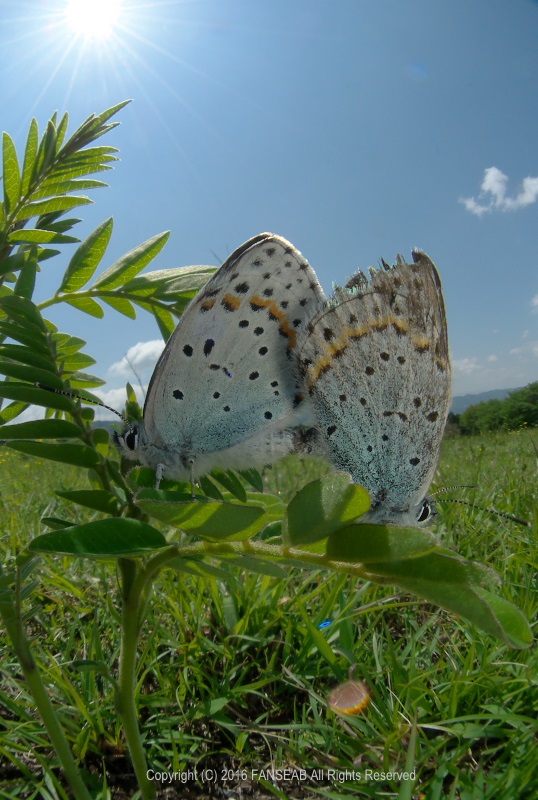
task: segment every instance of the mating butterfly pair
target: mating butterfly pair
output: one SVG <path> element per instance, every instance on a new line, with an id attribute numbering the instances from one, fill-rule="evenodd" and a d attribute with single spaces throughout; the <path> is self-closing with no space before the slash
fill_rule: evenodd
<path id="1" fill-rule="evenodd" d="M 228 258 L 186 310 L 157 363 L 147 393 L 142 423 L 116 438 L 124 454 L 156 469 L 158 482 L 162 476 L 183 480 L 193 479 L 217 467 L 238 469 L 266 465 L 289 453 L 310 448 L 312 439 L 304 431 L 315 427 L 324 450 L 338 468 L 347 471 L 370 492 L 373 502 L 368 521 L 412 524 L 428 520 L 430 506 L 425 496 L 435 471 L 450 400 L 450 368 L 445 311 L 439 276 L 433 262 L 422 252 L 414 251 L 411 265 L 398 258 L 396 266 L 371 271 L 370 279 L 359 271 L 327 301 L 314 272 L 301 253 L 282 237 L 265 233 L 247 241 Z"/>

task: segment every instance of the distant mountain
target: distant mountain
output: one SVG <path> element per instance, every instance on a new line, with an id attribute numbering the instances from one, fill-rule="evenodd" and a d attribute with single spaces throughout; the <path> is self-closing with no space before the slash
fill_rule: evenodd
<path id="1" fill-rule="evenodd" d="M 457 396 L 453 398 L 451 410 L 454 414 L 459 414 L 466 410 L 470 406 L 493 399 L 497 399 L 501 400 L 506 398 L 512 392 L 517 391 L 520 387 L 510 389 L 504 389 L 492 390 L 475 394 L 468 394 L 461 396 Z"/>

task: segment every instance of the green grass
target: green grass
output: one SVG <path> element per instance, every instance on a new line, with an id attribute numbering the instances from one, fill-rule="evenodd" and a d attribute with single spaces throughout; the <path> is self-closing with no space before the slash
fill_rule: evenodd
<path id="1" fill-rule="evenodd" d="M 536 650 L 514 651 L 461 620 L 411 596 L 335 574 L 295 570 L 285 582 L 227 567 L 231 577 L 227 583 L 165 571 L 157 582 L 141 644 L 139 707 L 151 769 L 169 772 L 209 768 L 246 771 L 245 785 L 255 797 L 457 798 L 461 800 L 531 798 L 538 796 L 537 722 L 538 668 Z M 76 659 L 97 659 L 114 665 L 118 659 L 117 583 L 114 565 L 59 558 L 43 560 L 32 600 L 30 623 L 34 648 L 76 756 L 111 798 L 131 797 L 135 788 L 113 705 L 111 686 L 99 675 L 70 666 Z M 531 520 L 536 504 L 536 457 L 528 432 L 445 440 L 436 486 L 477 484 L 478 489 L 455 489 L 440 496 L 463 499 Z M 474 560 L 492 565 L 503 577 L 502 593 L 532 620 L 536 617 L 536 537 L 531 530 L 468 506 L 444 502 L 435 529 L 445 545 Z M 63 797 L 57 765 L 25 690 L 15 656 L 4 640 L 0 663 L 0 798 Z M 39 532 L 41 515 L 88 519 L 81 510 L 54 497 L 54 490 L 85 485 L 82 472 L 19 456 L 4 449 L 0 450 L 2 549 L 7 561 Z M 325 698 L 333 685 L 346 679 L 350 665 L 357 663 L 355 675 L 372 687 L 372 703 L 358 716 L 341 719 L 328 709 Z M 302 483 L 317 476 L 325 466 L 291 459 L 266 473 L 267 488 L 288 498 Z M 400 771 L 416 769 L 417 781 L 328 780 L 328 770 Z M 281 783 L 257 781 L 259 770 L 273 767 L 318 770 L 318 778 Z M 217 789 L 238 789 L 240 780 L 228 783 L 176 786 L 177 797 L 219 796 Z"/>

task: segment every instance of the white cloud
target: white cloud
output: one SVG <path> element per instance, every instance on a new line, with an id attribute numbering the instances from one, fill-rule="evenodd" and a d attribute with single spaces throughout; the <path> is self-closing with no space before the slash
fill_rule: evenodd
<path id="1" fill-rule="evenodd" d="M 149 369 L 153 370 L 160 355 L 165 345 L 163 339 L 140 342 L 130 348 L 125 356 L 119 361 L 112 364 L 107 372 L 115 377 L 132 377 L 136 374 L 141 373 Z"/>
<path id="2" fill-rule="evenodd" d="M 492 363 L 497 362 L 498 358 L 495 354 L 492 354 L 487 357 L 487 362 Z"/>
<path id="3" fill-rule="evenodd" d="M 538 341 L 525 341 L 524 345 L 510 349 L 509 354 L 512 356 L 524 356 L 529 354 L 533 356 L 538 356 Z"/>
<path id="4" fill-rule="evenodd" d="M 471 358 L 457 359 L 452 361 L 452 365 L 455 372 L 461 372 L 459 373 L 469 374 L 479 369 L 480 369 L 478 358 L 474 357 L 475 358 Z"/>
<path id="5" fill-rule="evenodd" d="M 514 210 L 532 204 L 538 200 L 538 177 L 525 177 L 522 182 L 522 187 L 516 198 L 505 198 L 504 201 L 505 210 Z"/>
<path id="6" fill-rule="evenodd" d="M 532 313 L 538 313 L 538 294 L 535 294 L 531 300 L 531 303 Z"/>
<path id="7" fill-rule="evenodd" d="M 470 197 L 471 198 L 460 198 L 460 201 L 470 213 L 472 213 L 478 216 L 482 216 L 485 212 L 491 210 L 486 206 L 482 206 L 476 202 L 474 198 Z"/>
<path id="8" fill-rule="evenodd" d="M 519 209 L 534 203 L 538 200 L 538 177 L 527 177 L 523 179 L 519 192 L 513 197 L 507 196 L 508 176 L 496 167 L 486 168 L 477 201 L 476 197 L 460 198 L 461 202 L 469 212 L 478 216 L 497 210 L 505 212 Z"/>

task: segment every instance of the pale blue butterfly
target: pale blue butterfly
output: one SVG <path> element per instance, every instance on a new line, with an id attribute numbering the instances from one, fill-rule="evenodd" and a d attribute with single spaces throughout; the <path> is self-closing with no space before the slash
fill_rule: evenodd
<path id="1" fill-rule="evenodd" d="M 249 240 L 232 254 L 188 306 L 156 365 L 147 393 L 142 423 L 117 436 L 117 443 L 124 454 L 157 471 L 157 483 L 163 477 L 179 480 L 191 480 L 216 468 L 239 469 L 266 465 L 301 447 L 303 427 L 315 423 L 313 412 L 294 368 L 298 337 L 325 298 L 314 272 L 302 254 L 282 237 L 264 232 Z"/>
<path id="2" fill-rule="evenodd" d="M 424 252 L 413 251 L 413 264 L 406 263 L 399 257 L 396 266 L 370 271 L 370 280 L 360 271 L 344 287 L 335 291 L 334 295 L 310 322 L 300 341 L 298 354 L 300 369 L 316 413 L 328 455 L 337 467 L 351 473 L 353 480 L 366 488 L 371 496 L 372 508 L 360 521 L 414 525 L 428 522 L 434 510 L 427 494 L 437 465 L 441 442 L 450 405 L 451 386 L 446 317 L 440 279 L 435 266 Z"/>

